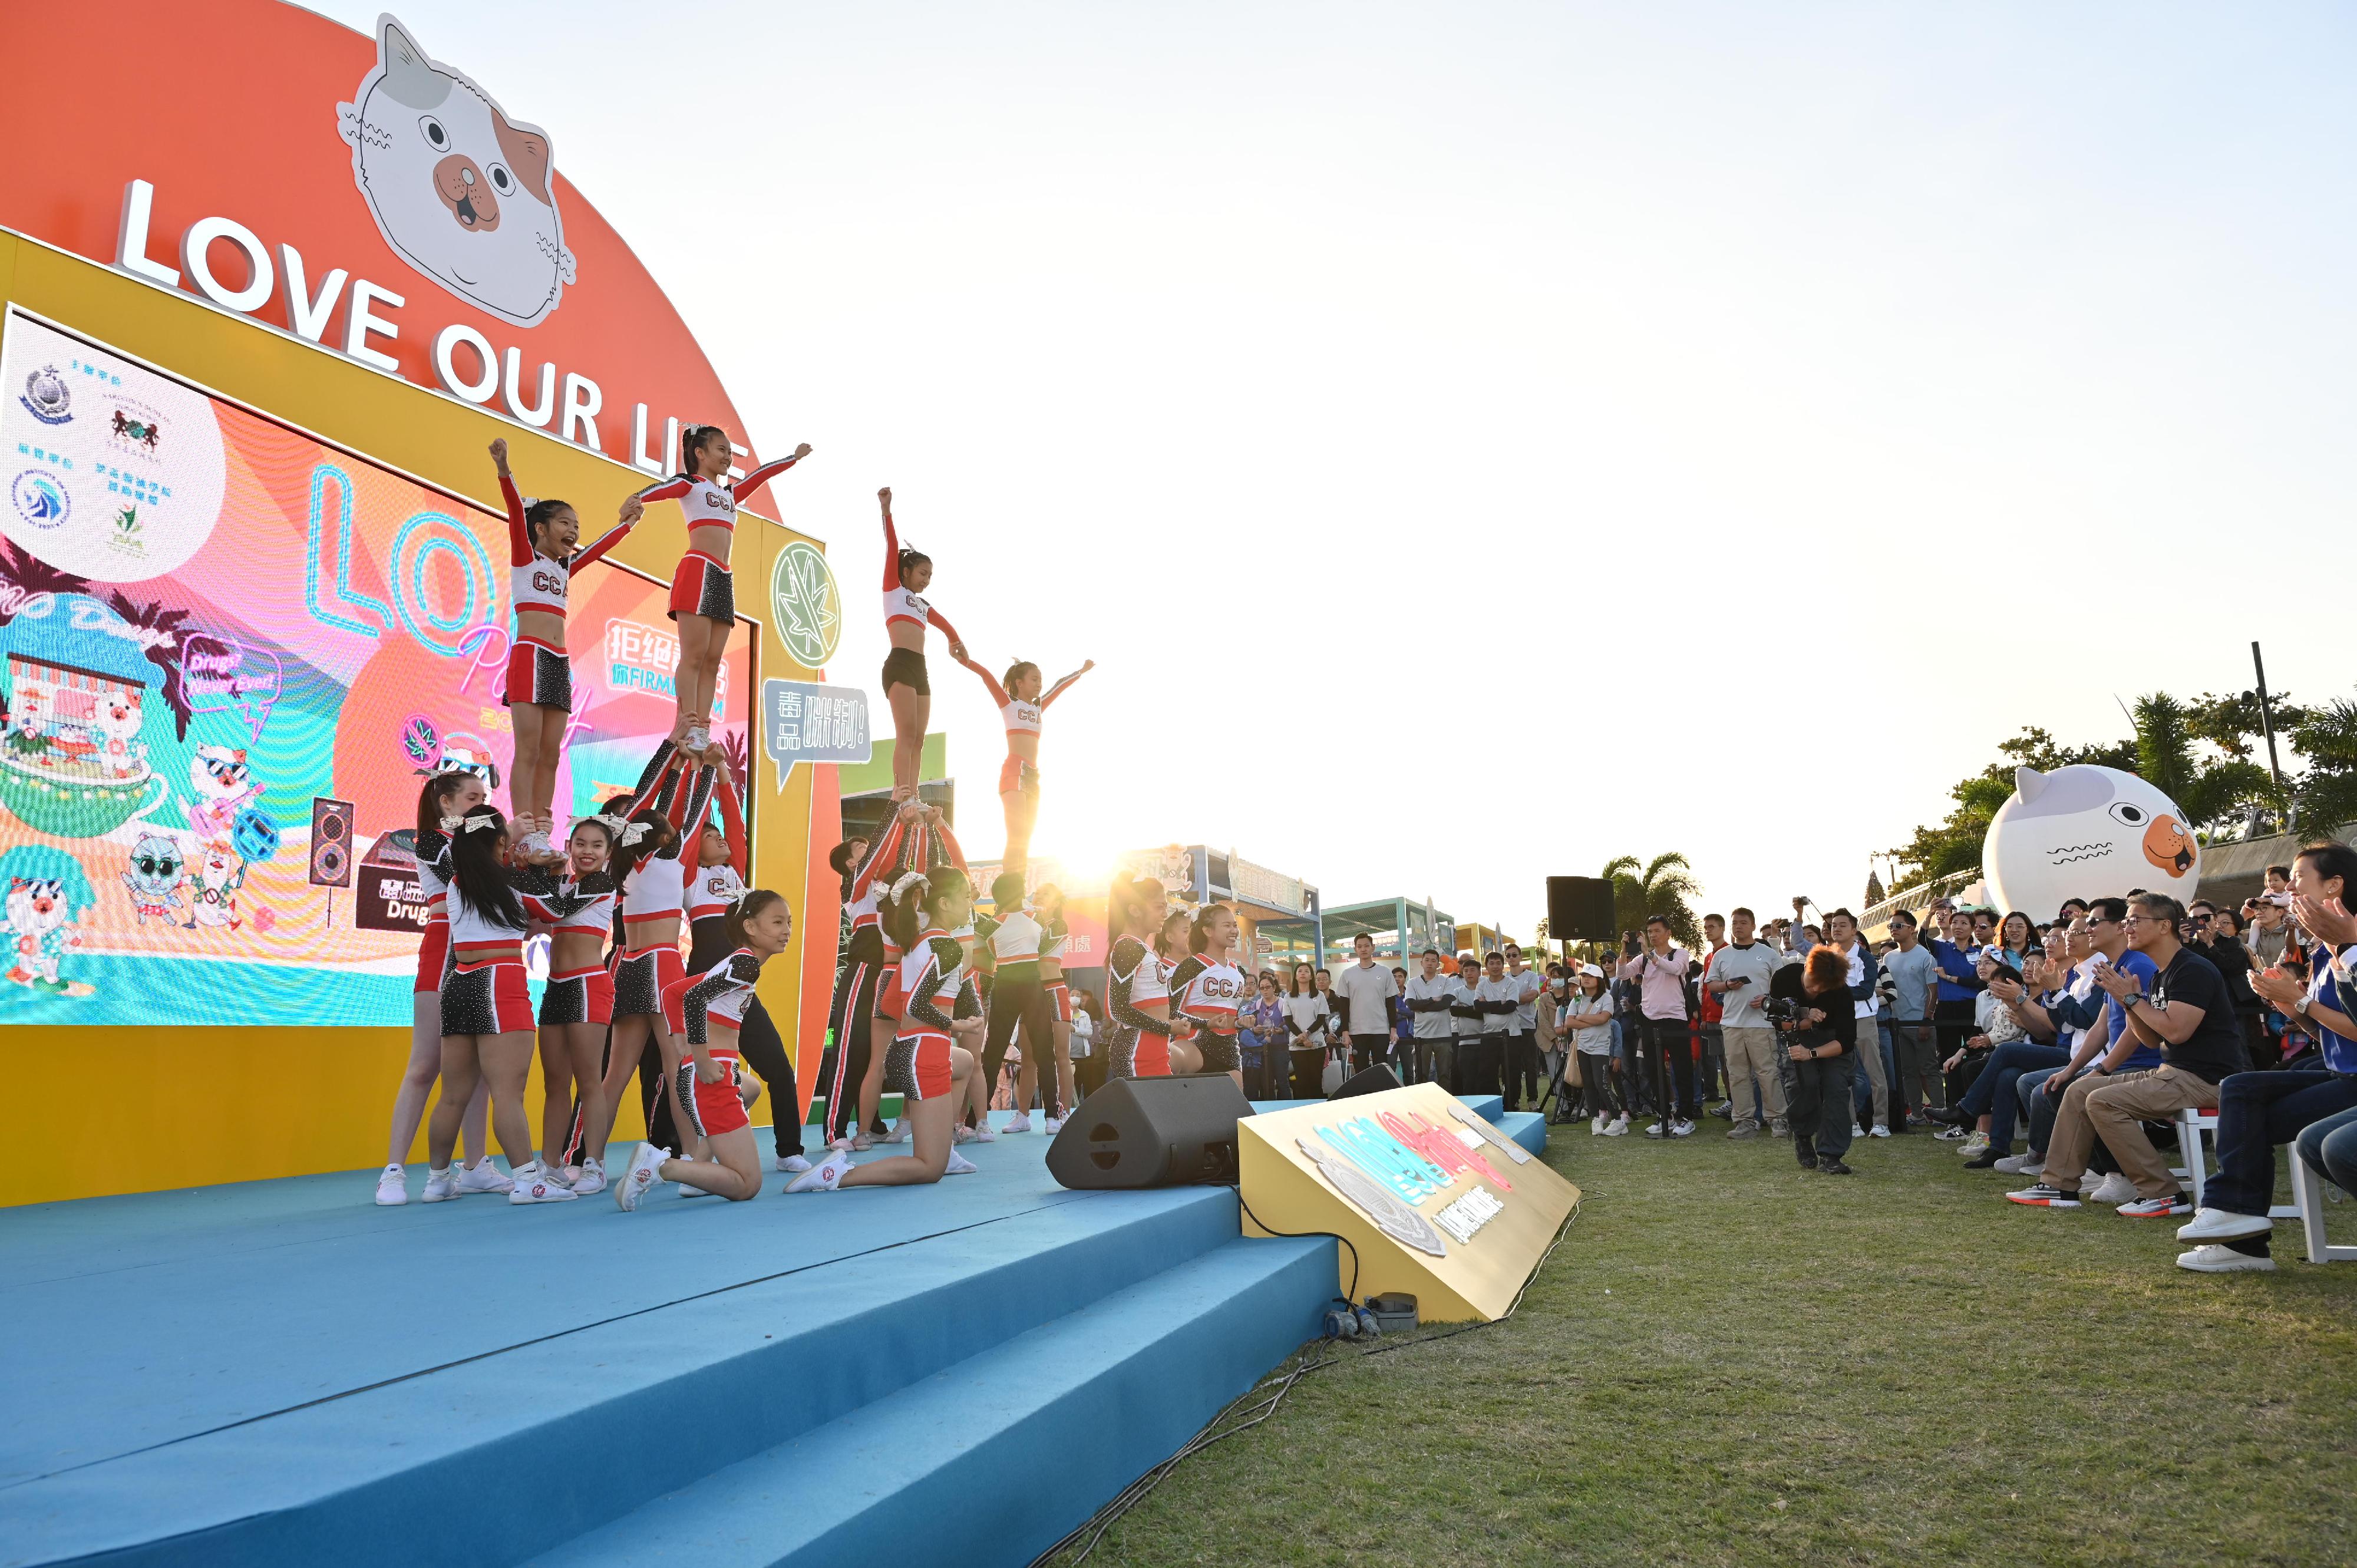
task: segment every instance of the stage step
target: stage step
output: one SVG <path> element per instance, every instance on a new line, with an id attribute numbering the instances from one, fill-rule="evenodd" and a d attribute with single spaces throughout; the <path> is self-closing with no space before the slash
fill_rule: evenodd
<path id="1" fill-rule="evenodd" d="M 887 1561 L 1027 1564 L 1134 1478 L 1171 1455 L 1222 1407 L 1316 1332 L 1335 1273 L 1333 1244 L 1329 1240 L 1233 1240 L 1017 1337 L 654 1501 L 531 1561 L 531 1568 L 739 1568 Z"/>
<path id="2" fill-rule="evenodd" d="M 527 1313 L 511 1315 L 500 1348 L 369 1386 L 322 1389 L 326 1398 L 26 1481 L 9 1489 L 0 1564 L 170 1564 L 174 1568 L 334 1563 L 344 1568 L 522 1560 L 1040 1328 L 1115 1298 L 1213 1303 L 1218 1282 L 1255 1288 L 1255 1304 L 1201 1314 L 1172 1305 L 1168 1315 L 1200 1330 L 1193 1344 L 1221 1373 L 1201 1382 L 1214 1407 L 1305 1337 L 1326 1293 L 1282 1269 L 1280 1247 L 1316 1251 L 1300 1267 L 1331 1282 L 1331 1242 L 1240 1243 L 1232 1192 L 1195 1187 L 1137 1193 L 1043 1194 L 1041 1208 L 907 1240 L 880 1235 L 877 1249 L 801 1267 L 784 1256 L 721 1290 L 688 1290 L 616 1317 L 556 1330 Z M 755 1202 L 812 1207 L 767 1210 L 725 1229 L 693 1213 L 601 1218 L 633 1245 L 672 1225 L 712 1246 L 759 1245 L 759 1226 L 790 1216 L 882 1230 L 915 1210 L 901 1194 L 865 1192 Z M 1132 1343 L 1149 1342 L 1150 1305 L 1111 1319 Z M 1189 1293 L 1162 1283 L 1173 1269 L 1217 1257 Z M 1154 1434 L 1188 1417 L 1150 1402 Z M 476 1293 L 468 1309 L 499 1313 L 498 1295 Z M 1075 1463 L 1062 1452 L 1032 1480 Z M 599 1218 L 567 1211 L 563 1225 Z"/>

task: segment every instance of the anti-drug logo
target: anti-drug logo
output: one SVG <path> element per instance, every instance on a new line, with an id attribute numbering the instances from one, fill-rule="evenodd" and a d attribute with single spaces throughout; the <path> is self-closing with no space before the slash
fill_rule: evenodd
<path id="1" fill-rule="evenodd" d="M 822 553 L 807 542 L 794 540 L 780 551 L 774 568 L 772 587 L 775 628 L 794 660 L 811 669 L 822 668 L 838 649 L 841 632 L 841 604 L 836 581 Z"/>

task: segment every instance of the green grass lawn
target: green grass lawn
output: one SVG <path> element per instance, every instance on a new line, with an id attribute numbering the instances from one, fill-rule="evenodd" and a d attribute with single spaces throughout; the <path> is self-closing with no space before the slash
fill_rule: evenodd
<path id="1" fill-rule="evenodd" d="M 1566 1237 L 1509 1321 L 1394 1353 L 1343 1359 L 1301 1381 L 1270 1420 L 1187 1461 L 1106 1535 L 1091 1561 L 1113 1563 L 1717 1564 L 1721 1563 L 2316 1563 L 2357 1562 L 2357 1264 L 2307 1265 L 2290 1224 L 2276 1227 L 2276 1274 L 2197 1277 L 2174 1267 L 2176 1221 L 2123 1219 L 2109 1208 L 2029 1210 L 1999 1197 L 2023 1179 L 1963 1170 L 1952 1145 L 1917 1135 L 1859 1145 L 1848 1179 L 1802 1174 L 1781 1143 L 1727 1143 L 1715 1120 L 1695 1140 L 1668 1147 L 1558 1127 L 1548 1157 L 1585 1195 Z M 2332 1210 L 2335 1240 L 2357 1231 L 2357 1204 Z"/>

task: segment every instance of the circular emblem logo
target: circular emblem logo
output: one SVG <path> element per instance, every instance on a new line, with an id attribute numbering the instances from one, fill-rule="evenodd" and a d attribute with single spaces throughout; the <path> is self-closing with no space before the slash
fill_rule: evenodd
<path id="1" fill-rule="evenodd" d="M 836 582 L 823 554 L 810 543 L 796 540 L 787 544 L 777 557 L 772 584 L 775 628 L 791 655 L 802 665 L 814 669 L 823 667 L 837 650 L 841 632 L 841 602 Z"/>
<path id="2" fill-rule="evenodd" d="M 12 498 L 19 516 L 35 527 L 46 530 L 61 526 L 71 514 L 71 501 L 59 476 L 45 469 L 30 468 L 18 473 L 12 487 Z"/>
<path id="3" fill-rule="evenodd" d="M 45 424 L 55 425 L 70 423 L 72 417 L 70 392 L 64 379 L 52 363 L 27 375 L 20 403 L 37 419 Z"/>

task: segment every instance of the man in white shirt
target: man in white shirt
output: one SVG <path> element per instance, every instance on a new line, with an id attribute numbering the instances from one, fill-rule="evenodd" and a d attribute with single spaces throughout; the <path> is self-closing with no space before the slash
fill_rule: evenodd
<path id="1" fill-rule="evenodd" d="M 1726 1136 L 1745 1139 L 1759 1134 L 1758 1112 L 1765 1112 L 1774 1136 L 1787 1136 L 1786 1101 L 1773 1030 L 1762 1008 L 1773 975 L 1785 961 L 1770 945 L 1755 940 L 1756 918 L 1749 908 L 1738 907 L 1731 912 L 1732 942 L 1713 954 L 1705 988 L 1720 1002 L 1723 1047 L 1734 1125 Z"/>
<path id="2" fill-rule="evenodd" d="M 1519 1006 L 1510 1027 L 1503 1066 L 1504 1110 L 1519 1110 L 1525 1100 L 1534 1107 L 1543 1094 L 1546 1070 L 1537 1039 L 1536 1000 L 1544 988 L 1544 978 L 1534 969 L 1526 967 L 1522 948 L 1509 941 L 1503 950 L 1506 976 L 1514 985 Z"/>
<path id="3" fill-rule="evenodd" d="M 1362 932 L 1353 940 L 1355 961 L 1334 976 L 1333 988 L 1343 1001 L 1351 1048 L 1351 1069 L 1353 1074 L 1364 1071 L 1384 1058 L 1389 1038 L 1390 1016 L 1387 1004 L 1397 995 L 1397 984 L 1389 968 L 1375 962 L 1372 938 Z"/>
<path id="4" fill-rule="evenodd" d="M 1412 1015 L 1412 1047 L 1405 1065 L 1408 1082 L 1430 1080 L 1447 1084 L 1452 1079 L 1450 1043 L 1456 1031 L 1450 1010 L 1462 989 L 1456 974 L 1443 968 L 1440 953 L 1428 947 L 1419 957 L 1420 972 L 1408 981 L 1405 1004 Z"/>
<path id="5" fill-rule="evenodd" d="M 1520 984 L 1506 973 L 1502 953 L 1494 950 L 1486 955 L 1483 971 L 1472 992 L 1480 1026 L 1477 1045 L 1459 1042 L 1460 1055 L 1470 1049 L 1473 1057 L 1459 1079 L 1470 1084 L 1457 1090 L 1460 1094 L 1508 1094 L 1503 1077 L 1520 1007 Z"/>

